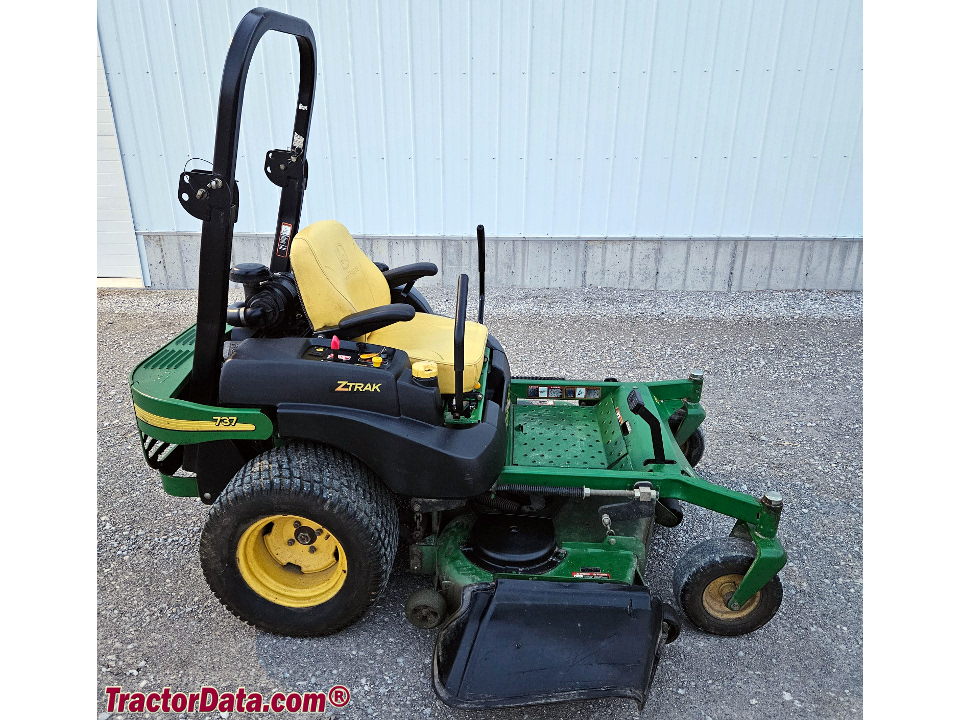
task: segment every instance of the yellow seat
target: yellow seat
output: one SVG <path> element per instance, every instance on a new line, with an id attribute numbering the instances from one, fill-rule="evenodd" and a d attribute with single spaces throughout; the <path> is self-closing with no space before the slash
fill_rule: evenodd
<path id="1" fill-rule="evenodd" d="M 328 220 L 314 223 L 299 231 L 291 245 L 291 265 L 307 315 L 314 330 L 336 326 L 346 316 L 375 307 L 390 304 L 390 289 L 380 270 L 365 255 L 345 227 L 337 221 Z M 438 382 L 441 393 L 450 394 L 455 392 L 453 361 L 453 341 L 454 319 L 417 312 L 412 321 L 394 323 L 356 339 L 406 351 L 411 363 L 430 359 L 438 364 Z M 463 391 L 473 390 L 480 378 L 488 332 L 485 326 L 469 321 L 465 325 Z"/>

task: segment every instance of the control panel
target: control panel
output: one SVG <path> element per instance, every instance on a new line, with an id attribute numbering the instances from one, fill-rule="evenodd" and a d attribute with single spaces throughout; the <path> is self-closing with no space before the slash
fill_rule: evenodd
<path id="1" fill-rule="evenodd" d="M 300 356 L 304 359 L 388 369 L 396 353 L 396 349 L 360 342 L 342 341 L 335 336 L 329 339 L 323 338 L 312 339 L 310 347 Z"/>

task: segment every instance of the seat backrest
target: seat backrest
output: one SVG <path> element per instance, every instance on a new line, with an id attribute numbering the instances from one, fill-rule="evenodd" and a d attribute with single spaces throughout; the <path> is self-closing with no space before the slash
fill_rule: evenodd
<path id="1" fill-rule="evenodd" d="M 292 268 L 306 312 L 314 329 L 336 326 L 343 317 L 367 309 L 390 304 L 390 289 L 380 270 L 363 252 L 343 224 L 333 220 L 314 222 L 299 231 L 292 242 L 290 259 Z"/>

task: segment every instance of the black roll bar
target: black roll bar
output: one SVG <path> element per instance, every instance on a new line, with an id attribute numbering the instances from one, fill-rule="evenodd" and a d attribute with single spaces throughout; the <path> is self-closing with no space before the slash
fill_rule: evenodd
<path id="1" fill-rule="evenodd" d="M 300 61 L 300 77 L 291 151 L 305 164 L 316 79 L 316 40 L 308 22 L 283 13 L 258 7 L 242 18 L 233 36 L 224 66 L 220 92 L 212 173 L 195 171 L 181 175 L 179 199 L 188 212 L 202 218 L 197 324 L 193 370 L 188 398 L 195 402 L 211 405 L 217 404 L 222 348 L 226 321 L 233 228 L 237 215 L 238 199 L 235 177 L 242 104 L 247 75 L 256 47 L 263 35 L 271 30 L 296 36 Z M 287 245 L 298 230 L 303 195 L 307 178 L 304 171 L 301 177 L 290 180 L 282 189 L 271 269 L 275 272 L 289 270 Z M 196 178 L 184 177 L 190 175 L 211 179 L 206 186 L 197 190 Z M 285 243 L 281 248 L 281 236 L 285 237 Z"/>

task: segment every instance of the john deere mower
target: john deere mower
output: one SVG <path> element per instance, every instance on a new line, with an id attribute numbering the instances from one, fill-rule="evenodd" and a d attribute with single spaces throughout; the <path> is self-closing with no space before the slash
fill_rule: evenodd
<path id="1" fill-rule="evenodd" d="M 222 77 L 212 170 L 186 170 L 179 178 L 178 198 L 185 211 L 202 221 L 197 322 L 133 369 L 129 382 L 145 458 L 171 496 L 196 496 L 211 507 L 200 541 L 200 562 L 213 593 L 238 617 L 271 634 L 318 637 L 354 624 L 384 590 L 402 537 L 411 571 L 424 575 L 424 585 L 406 602 L 406 616 L 417 628 L 437 628 L 432 680 L 438 696 L 453 707 L 484 708 L 614 696 L 645 702 L 663 645 L 677 639 L 681 615 L 644 585 L 648 545 L 655 525 L 673 526 L 681 522 L 683 501 L 733 518 L 731 535 L 696 545 L 681 558 L 672 577 L 676 603 L 692 624 L 709 634 L 734 635 L 752 632 L 775 616 L 782 598 L 778 573 L 787 559 L 776 536 L 783 500 L 773 491 L 759 499 L 706 482 L 694 469 L 704 452 L 702 374 L 661 382 L 512 377 L 506 351 L 483 324 L 484 232 L 479 226 L 479 321 L 467 321 L 468 275 L 460 275 L 453 319 L 436 314 L 414 284 L 438 271 L 427 261 L 392 269 L 367 258 L 344 226 L 329 219 L 300 228 L 301 205 L 308 177 L 307 147 L 317 71 L 315 36 L 306 21 L 258 8 L 242 18 L 230 45 Z M 231 264 L 232 237 L 240 198 L 235 173 L 243 91 L 254 49 L 268 30 L 294 35 L 299 49 L 300 77 L 291 146 L 266 152 L 264 174 L 282 190 L 270 265 Z M 230 281 L 243 287 L 244 300 L 228 305 Z"/>

